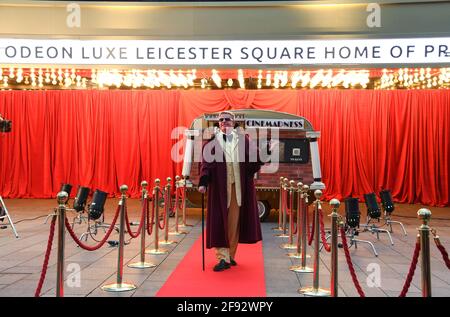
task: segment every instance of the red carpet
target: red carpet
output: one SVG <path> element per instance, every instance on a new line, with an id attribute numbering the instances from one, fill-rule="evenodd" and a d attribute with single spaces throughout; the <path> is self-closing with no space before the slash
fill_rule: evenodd
<path id="1" fill-rule="evenodd" d="M 231 268 L 221 272 L 214 272 L 212 269 L 217 262 L 215 258 L 214 249 L 205 249 L 205 271 L 202 271 L 201 242 L 201 236 L 195 243 L 156 295 L 158 297 L 266 297 L 264 270 L 262 247 L 262 242 L 255 244 L 239 244 L 236 256 L 237 266 L 232 266 Z"/>

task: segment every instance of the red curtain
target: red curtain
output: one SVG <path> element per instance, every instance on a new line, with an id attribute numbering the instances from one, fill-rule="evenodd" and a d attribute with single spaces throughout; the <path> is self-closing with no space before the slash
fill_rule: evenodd
<path id="1" fill-rule="evenodd" d="M 381 189 L 391 189 L 394 199 L 399 202 L 422 203 L 427 205 L 446 206 L 450 205 L 450 127 L 450 92 L 446 90 L 299 90 L 244 91 L 224 90 L 220 91 L 182 91 L 180 101 L 179 122 L 187 126 L 194 118 L 203 113 L 232 109 L 248 108 L 273 110 L 301 115 L 308 119 L 316 130 L 321 131 L 319 142 L 323 180 L 327 188 L 323 196 L 327 199 L 335 197 L 341 199 L 351 195 L 362 199 L 364 193 L 374 192 L 378 194 Z"/>
<path id="2" fill-rule="evenodd" d="M 321 134 L 319 141 L 323 179 L 326 185 L 325 198 L 353 196 L 362 198 L 362 194 L 373 191 L 378 192 L 383 188 L 391 188 L 395 201 L 430 205 L 445 206 L 450 205 L 450 145 L 450 92 L 446 90 L 402 90 L 384 91 L 362 90 L 250 90 L 219 90 L 215 91 L 0 91 L 0 112 L 13 121 L 13 133 L 0 135 L 0 194 L 9 197 L 54 197 L 62 181 L 101 189 L 118 194 L 118 187 L 123 183 L 128 185 L 133 196 L 138 196 L 140 180 L 152 180 L 158 176 L 165 183 L 165 177 L 174 176 L 181 166 L 171 159 L 177 134 L 172 135 L 173 128 L 180 126 L 189 127 L 194 118 L 206 112 L 247 108 L 274 110 L 301 115 L 308 119 Z"/>
<path id="3" fill-rule="evenodd" d="M 165 184 L 165 177 L 173 175 L 176 167 L 172 162 L 169 149 L 176 140 L 171 140 L 172 127 L 177 125 L 179 97 L 178 91 L 87 91 L 1 91 L 0 96 L 0 112 L 13 121 L 13 133 L 1 134 L 0 147 L 0 194 L 7 197 L 39 198 L 54 197 L 63 182 L 100 189 L 112 194 L 117 194 L 122 183 L 128 185 L 130 194 L 135 197 L 139 195 L 141 180 L 153 180 L 158 177 Z"/>

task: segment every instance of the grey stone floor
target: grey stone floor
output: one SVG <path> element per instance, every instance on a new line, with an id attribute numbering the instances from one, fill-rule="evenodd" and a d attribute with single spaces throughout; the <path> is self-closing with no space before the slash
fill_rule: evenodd
<path id="1" fill-rule="evenodd" d="M 401 221 L 406 226 L 407 236 L 405 236 L 398 225 L 393 225 L 392 237 L 394 242 L 393 247 L 390 243 L 386 234 L 380 234 L 380 239 L 369 232 L 360 233 L 359 239 L 371 241 L 380 255 L 375 257 L 370 247 L 366 244 L 359 243 L 356 249 L 350 247 L 350 252 L 356 273 L 361 286 L 367 297 L 398 297 L 401 291 L 411 264 L 417 234 L 420 221 L 414 217 L 416 211 L 421 207 L 416 205 L 405 205 L 400 217 L 393 216 L 393 220 Z M 273 231 L 274 223 L 263 223 L 265 270 L 267 290 L 267 296 L 299 296 L 298 289 L 313 286 L 313 273 L 296 273 L 289 270 L 291 265 L 300 265 L 300 260 L 290 258 L 286 256 L 287 251 L 281 248 L 280 244 L 288 242 L 286 238 L 273 237 L 277 232 Z M 450 271 L 446 266 L 439 251 L 432 240 L 430 240 L 432 276 L 432 296 L 450 296 Z M 343 249 L 339 249 L 338 264 L 339 297 L 352 297 L 359 296 L 353 283 L 345 257 Z M 442 220 L 450 218 L 450 208 L 437 208 L 436 213 L 437 219 L 431 221 L 431 227 L 437 230 L 443 245 L 450 250 L 450 220 Z M 331 256 L 323 249 L 320 253 L 319 279 L 321 288 L 330 289 Z M 420 258 L 407 296 L 416 297 L 421 296 L 421 268 Z M 324 215 L 330 214 L 331 210 L 328 206 L 324 207 Z M 306 265 L 313 268 L 313 259 L 309 258 Z M 313 250 L 310 246 L 307 253 L 313 255 Z M 325 227 L 329 226 L 329 220 L 325 218 Z M 343 209 L 341 205 L 341 215 Z"/>
<path id="2" fill-rule="evenodd" d="M 106 246 L 94 252 L 85 251 L 77 247 L 68 234 L 66 240 L 66 251 L 65 262 L 66 270 L 65 296 L 70 297 L 103 296 L 125 297 L 134 296 L 154 296 L 199 236 L 201 231 L 199 209 L 188 209 L 188 223 L 195 226 L 187 228 L 188 235 L 170 236 L 179 243 L 169 246 L 159 246 L 170 251 L 167 255 L 146 255 L 146 260 L 158 265 L 154 268 L 140 270 L 129 268 L 125 265 L 139 260 L 140 239 L 133 239 L 125 248 L 123 281 L 133 283 L 137 286 L 137 290 L 121 293 L 111 293 L 101 290 L 102 285 L 115 282 L 117 269 L 117 248 Z M 29 221 L 20 220 L 47 215 L 55 205 L 55 200 L 33 199 L 5 200 L 21 238 L 16 239 L 9 228 L 0 230 L 0 297 L 23 296 L 33 296 L 39 279 L 48 237 L 49 223 L 44 224 L 45 217 Z M 362 233 L 359 238 L 373 241 L 380 255 L 377 259 L 368 247 L 362 244 L 356 249 L 351 248 L 353 262 L 362 287 L 368 296 L 398 296 L 402 287 L 410 264 L 419 223 L 412 212 L 421 207 L 416 205 L 404 205 L 404 214 L 410 216 L 397 218 L 406 225 L 408 236 L 404 237 L 398 227 L 394 227 L 393 239 L 395 243 L 392 247 L 385 236 L 381 236 L 379 241 L 371 233 Z M 312 274 L 300 274 L 289 271 L 290 265 L 298 265 L 299 261 L 286 256 L 287 251 L 280 248 L 280 244 L 287 242 L 286 238 L 274 237 L 275 216 L 271 215 L 268 222 L 262 223 L 265 276 L 267 296 L 302 296 L 297 293 L 298 288 L 312 285 Z M 431 240 L 433 296 L 450 296 L 450 272 L 446 267 L 437 249 Z M 339 251 L 339 296 L 358 296 L 350 276 L 343 252 Z M 56 268 L 56 240 L 56 234 L 45 282 L 40 296 L 55 296 Z M 320 270 L 320 286 L 327 289 L 330 279 L 330 255 L 322 250 Z M 435 220 L 430 224 L 437 229 L 443 244 L 450 250 L 450 220 Z M 420 261 L 407 296 L 420 296 Z M 367 269 L 379 266 L 380 276 L 380 287 L 369 287 L 367 281 L 372 272 Z M 138 221 L 139 201 L 129 199 L 130 221 Z M 117 200 L 112 199 L 107 202 L 106 222 L 111 219 Z M 437 209 L 436 215 L 446 219 L 450 218 L 450 208 Z M 75 230 L 79 235 L 85 231 L 86 224 L 75 226 Z M 147 249 L 153 247 L 154 240 L 152 235 L 146 239 Z M 109 240 L 118 240 L 118 235 L 114 233 Z M 330 210 L 324 207 L 325 216 Z M 312 266 L 311 258 L 307 265 Z"/>

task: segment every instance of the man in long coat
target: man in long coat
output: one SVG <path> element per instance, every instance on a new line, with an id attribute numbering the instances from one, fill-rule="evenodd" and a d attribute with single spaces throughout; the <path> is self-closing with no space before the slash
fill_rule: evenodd
<path id="1" fill-rule="evenodd" d="M 254 176 L 263 164 L 259 159 L 258 150 L 254 142 L 234 128 L 234 115 L 229 112 L 222 112 L 219 116 L 219 129 L 211 140 L 207 142 L 203 148 L 203 153 L 200 174 L 199 190 L 202 194 L 208 189 L 206 240 L 206 248 L 215 248 L 218 264 L 214 267 L 214 271 L 222 271 L 236 265 L 235 256 L 237 249 L 238 243 L 255 243 L 262 240 L 261 230 L 255 192 Z"/>

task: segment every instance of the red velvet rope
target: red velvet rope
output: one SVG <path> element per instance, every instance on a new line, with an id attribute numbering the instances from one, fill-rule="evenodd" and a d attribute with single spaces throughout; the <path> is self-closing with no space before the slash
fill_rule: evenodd
<path id="1" fill-rule="evenodd" d="M 40 297 L 40 293 L 45 279 L 48 266 L 49 258 L 51 253 L 52 247 L 53 237 L 54 239 L 55 225 L 57 216 L 55 214 L 52 219 L 50 227 L 50 231 L 48 241 L 47 247 L 46 251 L 42 268 L 41 275 L 39 280 L 38 285 L 35 291 L 35 297 Z"/>
<path id="2" fill-rule="evenodd" d="M 161 225 L 161 221 L 159 219 L 159 213 L 157 217 L 158 221 L 157 220 L 158 225 L 161 230 L 164 230 L 166 221 L 167 210 L 166 209 L 168 205 L 167 200 L 165 199 L 163 211 L 163 216 L 162 227 Z M 165 195 L 164 193 L 163 196 Z M 160 202 L 155 202 L 158 203 Z"/>
<path id="3" fill-rule="evenodd" d="M 284 206 L 283 206 L 286 210 L 286 214 L 291 218 L 293 214 L 292 209 L 293 209 L 293 205 L 292 201 L 290 201 L 289 208 L 287 203 L 288 199 L 287 191 L 285 191 L 283 192 L 284 196 L 284 200 L 283 198 Z M 293 235 L 297 233 L 297 227 L 295 223 L 294 224 L 294 219 L 290 219 L 290 229 Z"/>
<path id="4" fill-rule="evenodd" d="M 419 241 L 416 242 L 416 243 L 414 252 L 410 268 L 408 274 L 401 292 L 399 296 L 400 297 L 405 297 L 409 289 L 412 280 L 414 275 L 418 260 L 421 246 Z"/>
<path id="5" fill-rule="evenodd" d="M 185 193 L 182 186 L 178 188 L 179 192 L 179 196 L 181 197 L 181 202 L 179 202 L 179 209 L 183 210 L 183 206 L 185 201 Z M 178 199 L 177 202 L 178 204 Z"/>
<path id="6" fill-rule="evenodd" d="M 283 214 L 286 209 L 286 215 L 287 213 L 287 209 L 286 198 L 286 194 L 285 196 L 286 191 L 284 189 L 282 192 L 282 206 Z"/>
<path id="7" fill-rule="evenodd" d="M 147 232 L 150 236 L 151 235 L 153 231 L 153 227 L 155 215 L 155 203 L 154 196 L 155 196 L 153 193 L 152 200 L 152 204 L 151 219 L 149 213 L 149 209 L 147 205 Z"/>
<path id="8" fill-rule="evenodd" d="M 296 219 L 293 219 L 291 223 L 292 223 L 291 225 L 291 229 L 294 235 L 298 234 L 297 233 L 297 229 L 298 230 L 296 222 L 294 220 Z M 298 218 L 298 215 L 297 216 Z"/>
<path id="9" fill-rule="evenodd" d="M 312 226 L 311 230 L 309 234 L 308 245 L 311 245 L 313 241 L 315 232 L 315 217 L 313 216 L 312 222 Z M 307 219 L 307 227 L 309 230 L 309 222 Z M 308 216 L 308 213 L 307 214 Z"/>
<path id="10" fill-rule="evenodd" d="M 179 211 L 179 202 L 178 204 L 179 198 L 179 187 L 176 187 L 175 190 L 175 209 L 176 207 Z"/>
<path id="11" fill-rule="evenodd" d="M 440 243 L 439 239 L 435 239 L 435 242 L 437 247 L 440 251 L 442 255 L 444 261 L 448 269 L 450 269 L 450 262 L 448 254 L 444 246 Z"/>
<path id="12" fill-rule="evenodd" d="M 345 230 L 342 226 L 340 229 L 342 241 L 343 246 L 347 263 L 352 277 L 353 282 L 360 296 L 361 297 L 365 297 L 365 294 L 361 287 L 354 269 L 349 250 L 347 242 Z"/>
<path id="13" fill-rule="evenodd" d="M 81 241 L 78 238 L 69 223 L 67 217 L 65 220 L 66 227 L 73 240 L 74 240 L 77 245 L 86 250 L 90 251 L 94 251 L 102 247 L 108 239 L 114 228 L 120 211 L 121 205 L 118 205 L 113 221 L 110 227 L 104 237 L 97 245 L 91 246 L 85 244 Z"/>
<path id="14" fill-rule="evenodd" d="M 307 236 L 310 237 L 310 233 L 309 220 L 309 207 L 307 203 L 306 202 L 305 200 L 305 204 L 304 208 L 306 208 L 306 219 L 303 221 L 306 221 L 306 226 Z"/>
<path id="15" fill-rule="evenodd" d="M 288 215 L 292 214 L 290 212 L 290 206 L 289 206 L 290 204 L 288 202 L 288 192 L 289 191 L 285 190 L 285 200 L 284 198 L 285 206 L 286 214 Z"/>
<path id="16" fill-rule="evenodd" d="M 127 207 L 124 208 L 126 208 L 125 213 L 125 219 L 127 230 L 129 234 L 132 238 L 136 238 L 140 235 L 141 231 L 144 221 L 146 214 L 146 209 L 147 199 L 144 199 L 144 202 L 142 210 L 141 215 L 139 226 L 136 232 L 137 233 L 133 233 L 130 225 L 128 216 Z"/>
<path id="17" fill-rule="evenodd" d="M 331 246 L 327 243 L 326 236 L 324 228 L 323 213 L 321 209 L 319 207 L 320 230 L 322 243 L 324 247 L 324 249 L 328 252 L 332 251 L 331 250 Z"/>

